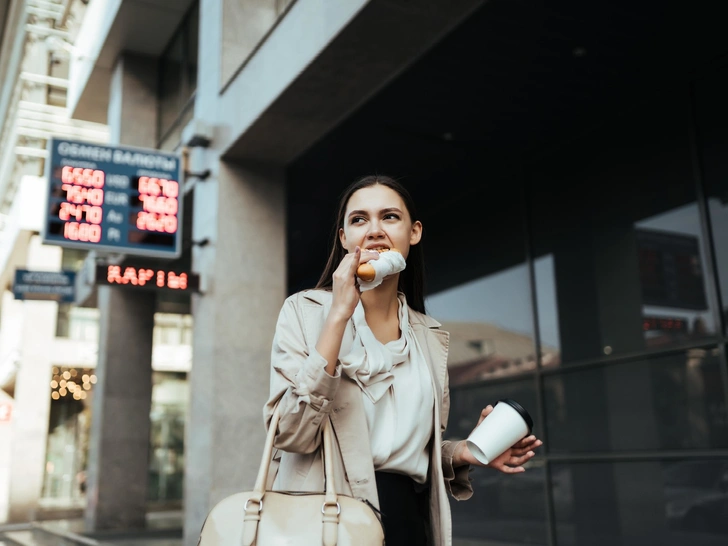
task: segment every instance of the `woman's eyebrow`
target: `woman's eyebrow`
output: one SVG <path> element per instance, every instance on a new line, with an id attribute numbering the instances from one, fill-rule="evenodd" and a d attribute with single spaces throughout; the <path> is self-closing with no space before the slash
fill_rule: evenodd
<path id="1" fill-rule="evenodd" d="M 378 213 L 382 214 L 386 214 L 392 212 L 396 212 L 402 214 L 401 210 L 395 207 L 391 207 L 383 209 Z M 356 215 L 368 216 L 369 212 L 362 210 L 352 210 L 347 216 L 350 217 Z"/>

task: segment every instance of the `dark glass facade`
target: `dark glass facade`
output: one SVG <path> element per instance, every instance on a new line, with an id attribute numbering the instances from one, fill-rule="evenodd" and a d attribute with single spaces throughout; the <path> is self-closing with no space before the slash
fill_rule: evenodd
<path id="1" fill-rule="evenodd" d="M 314 286 L 324 266 L 338 192 L 364 174 L 383 173 L 398 177 L 412 194 L 424 227 L 428 311 L 451 335 L 449 353 L 451 411 L 446 437 L 460 440 L 470 433 L 483 407 L 507 396 L 521 402 L 534 417 L 536 434 L 546 442 L 523 474 L 507 476 L 490 469 L 473 469 L 474 495 L 468 502 L 453 502 L 454 546 L 534 545 L 626 546 L 699 544 L 709 546 L 728 543 L 728 410 L 727 320 L 728 268 L 728 74 L 722 4 L 700 3 L 678 8 L 663 2 L 547 2 L 490 0 L 288 167 L 289 292 Z"/>
<path id="2" fill-rule="evenodd" d="M 468 280 L 430 294 L 427 309 L 452 332 L 450 367 L 452 406 L 448 436 L 464 438 L 475 424 L 480 408 L 506 396 L 520 401 L 536 417 L 535 431 L 546 443 L 524 475 L 505 476 L 485 468 L 472 472 L 476 495 L 466 503 L 453 502 L 456 544 L 677 545 L 687 542 L 714 546 L 728 542 L 728 436 L 725 293 L 728 288 L 728 163 L 728 66 L 685 85 L 662 88 L 659 97 L 631 104 L 557 151 L 542 156 L 512 177 L 510 183 L 466 195 L 453 205 L 458 220 L 443 218 L 436 240 L 428 239 L 428 255 L 442 253 L 465 233 L 471 234 L 444 267 L 465 272 Z"/>

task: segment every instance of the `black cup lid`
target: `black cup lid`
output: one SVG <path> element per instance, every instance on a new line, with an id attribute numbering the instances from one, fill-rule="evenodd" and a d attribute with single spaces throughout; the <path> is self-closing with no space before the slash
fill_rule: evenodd
<path id="1" fill-rule="evenodd" d="M 520 404 L 515 401 L 511 399 L 501 399 L 496 402 L 496 404 L 502 402 L 507 404 L 514 408 L 521 416 L 527 424 L 529 431 L 529 435 L 531 434 L 533 427 L 533 420 L 529 413 Z"/>

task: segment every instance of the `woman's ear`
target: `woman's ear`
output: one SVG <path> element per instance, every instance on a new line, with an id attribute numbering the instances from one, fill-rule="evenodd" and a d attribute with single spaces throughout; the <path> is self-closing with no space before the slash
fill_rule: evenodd
<path id="1" fill-rule="evenodd" d="M 343 228 L 339 228 L 339 239 L 342 246 L 346 251 L 346 238 L 345 233 Z"/>
<path id="2" fill-rule="evenodd" d="M 421 239 L 422 235 L 422 231 L 423 227 L 421 221 L 415 221 L 412 226 L 410 241 L 410 245 L 413 246 L 419 243 Z"/>

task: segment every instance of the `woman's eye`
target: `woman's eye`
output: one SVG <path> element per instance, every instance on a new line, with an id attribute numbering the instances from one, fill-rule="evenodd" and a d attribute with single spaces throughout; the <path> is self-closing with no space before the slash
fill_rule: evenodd
<path id="1" fill-rule="evenodd" d="M 360 217 L 353 217 L 351 220 L 351 224 L 354 224 L 359 223 L 359 222 L 364 220 L 364 218 L 359 216 Z"/>
<path id="2" fill-rule="evenodd" d="M 388 219 L 392 218 L 393 219 L 399 220 L 399 216 L 397 214 L 393 213 L 388 213 L 390 214 L 385 215 L 384 219 Z"/>

